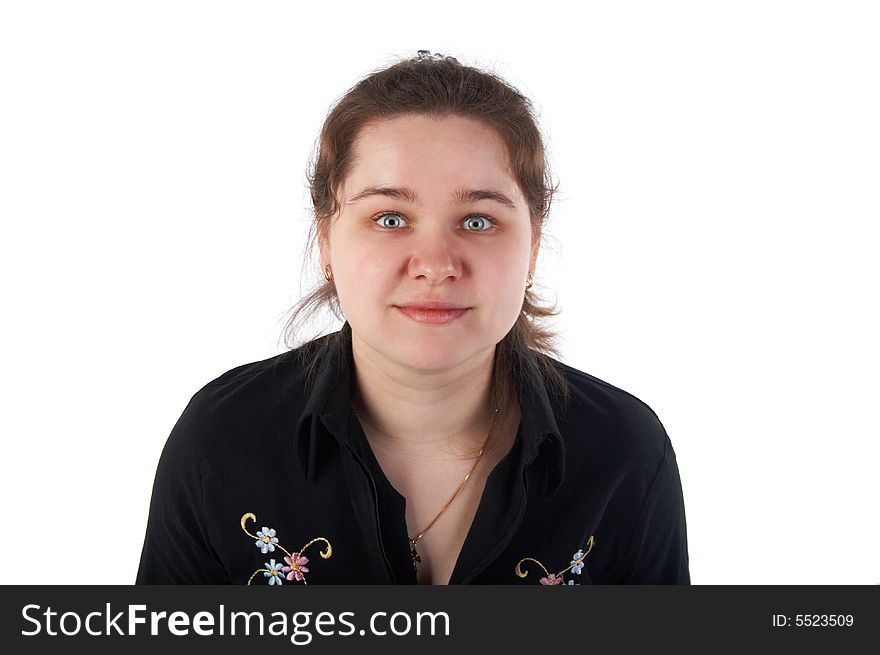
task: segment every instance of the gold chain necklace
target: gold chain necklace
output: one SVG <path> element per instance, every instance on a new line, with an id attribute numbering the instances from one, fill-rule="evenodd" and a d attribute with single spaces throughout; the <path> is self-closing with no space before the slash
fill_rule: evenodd
<path id="1" fill-rule="evenodd" d="M 488 433 L 471 469 L 464 478 L 450 498 L 440 511 L 426 527 L 421 530 L 415 538 L 409 537 L 411 555 L 414 569 L 417 573 L 419 564 L 422 560 L 417 549 L 417 544 L 451 504 L 455 499 L 476 468 L 485 450 L 491 431 L 491 426 L 494 421 L 494 416 L 499 410 L 495 409 L 493 413 L 492 422 Z"/>

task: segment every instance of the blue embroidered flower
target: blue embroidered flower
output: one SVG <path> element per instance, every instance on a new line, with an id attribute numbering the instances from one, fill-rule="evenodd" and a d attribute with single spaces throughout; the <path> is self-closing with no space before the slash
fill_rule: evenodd
<path id="1" fill-rule="evenodd" d="M 572 573 L 579 575 L 582 573 L 583 565 L 584 567 L 583 559 L 585 555 L 582 549 L 579 549 L 573 556 L 571 563 L 571 569 Z"/>
<path id="2" fill-rule="evenodd" d="M 264 564 L 269 571 L 264 571 L 264 576 L 270 578 L 268 585 L 278 584 L 276 585 L 281 585 L 283 576 L 281 575 L 282 563 L 276 563 L 274 559 L 271 559 L 270 562 Z"/>
<path id="3" fill-rule="evenodd" d="M 261 550 L 262 554 L 265 554 L 269 552 L 274 552 L 275 546 L 278 542 L 275 530 L 264 526 L 261 531 L 257 531 L 256 535 L 258 538 L 254 544 Z"/>

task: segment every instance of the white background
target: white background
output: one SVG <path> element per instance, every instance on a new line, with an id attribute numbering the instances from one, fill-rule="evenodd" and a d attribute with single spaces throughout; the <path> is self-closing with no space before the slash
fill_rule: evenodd
<path id="1" fill-rule="evenodd" d="M 349 86 L 374 69 L 426 48 L 499 73 L 534 101 L 560 184 L 540 263 L 537 288 L 560 303 L 563 361 L 638 395 L 656 411 L 673 440 L 685 491 L 692 580 L 697 584 L 880 584 L 880 476 L 878 470 L 877 222 L 880 217 L 880 19 L 874 2 L 457 2 L 151 2 L 4 2 L 0 13 L 0 212 L 2 216 L 2 469 L 0 475 L 0 580 L 4 583 L 133 583 L 138 564 L 156 462 L 170 430 L 195 390 L 229 368 L 286 350 L 279 338 L 287 310 L 317 281 L 317 266 L 302 259 L 309 218 L 305 169 L 325 113 Z M 330 319 L 313 333 L 338 329 Z"/>

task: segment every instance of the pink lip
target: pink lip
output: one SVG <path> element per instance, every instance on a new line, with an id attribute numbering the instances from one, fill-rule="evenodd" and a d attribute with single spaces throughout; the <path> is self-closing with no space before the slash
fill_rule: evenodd
<path id="1" fill-rule="evenodd" d="M 447 302 L 424 300 L 418 300 L 402 305 L 397 305 L 398 307 L 405 308 L 411 308 L 437 310 L 460 310 L 469 308 Z"/>
<path id="2" fill-rule="evenodd" d="M 397 306 L 398 309 L 410 318 L 418 322 L 428 324 L 447 324 L 459 318 L 466 313 L 468 309 L 460 309 L 448 308 L 434 309 L 426 307 L 403 307 Z"/>

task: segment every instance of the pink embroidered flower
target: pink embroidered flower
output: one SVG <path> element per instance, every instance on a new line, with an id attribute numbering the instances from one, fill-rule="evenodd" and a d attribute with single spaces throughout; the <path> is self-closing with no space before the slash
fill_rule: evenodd
<path id="1" fill-rule="evenodd" d="M 540 585 L 560 585 L 563 583 L 563 579 L 561 575 L 557 576 L 555 573 L 550 573 L 545 577 L 540 578 Z"/>
<path id="2" fill-rule="evenodd" d="M 304 580 L 304 573 L 308 573 L 309 569 L 306 565 L 310 561 L 306 556 L 300 556 L 298 552 L 294 552 L 291 557 L 285 556 L 284 561 L 288 564 L 281 569 L 286 575 L 288 581 L 293 580 L 300 581 Z"/>

